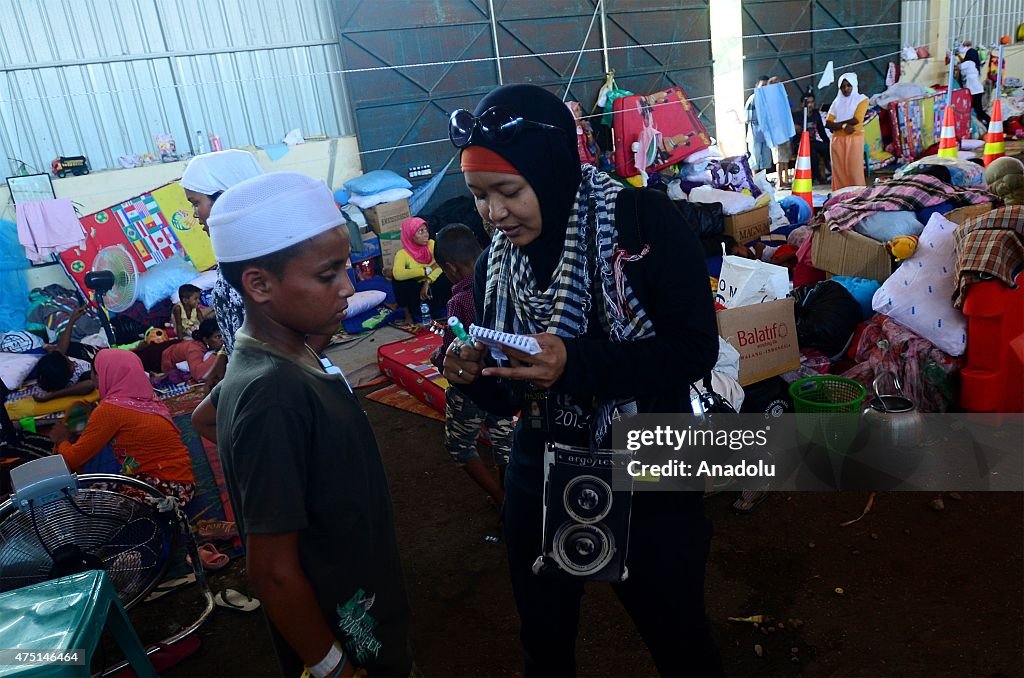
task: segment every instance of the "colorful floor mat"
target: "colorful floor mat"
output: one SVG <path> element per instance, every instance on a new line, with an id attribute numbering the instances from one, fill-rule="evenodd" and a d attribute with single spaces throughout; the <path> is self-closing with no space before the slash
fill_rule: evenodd
<path id="1" fill-rule="evenodd" d="M 368 399 L 385 405 L 403 410 L 439 421 L 444 422 L 446 418 L 433 408 L 425 404 L 398 386 L 392 384 L 368 394 Z"/>

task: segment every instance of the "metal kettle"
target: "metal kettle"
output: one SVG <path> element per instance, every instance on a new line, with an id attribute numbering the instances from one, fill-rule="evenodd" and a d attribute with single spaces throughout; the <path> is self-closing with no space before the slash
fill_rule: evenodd
<path id="1" fill-rule="evenodd" d="M 862 414 L 862 421 L 870 431 L 872 443 L 886 447 L 914 447 L 921 442 L 924 431 L 924 423 L 914 401 L 904 394 L 898 377 L 893 371 L 887 371 L 877 375 L 873 382 L 874 397 L 870 399 Z M 880 385 L 886 376 L 890 376 L 896 393 L 882 393 Z"/>

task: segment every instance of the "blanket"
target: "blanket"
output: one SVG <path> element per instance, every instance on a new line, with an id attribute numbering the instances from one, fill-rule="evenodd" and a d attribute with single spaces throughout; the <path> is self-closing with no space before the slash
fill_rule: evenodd
<path id="1" fill-rule="evenodd" d="M 1016 276 L 1024 264 L 1024 206 L 1016 205 L 995 210 L 967 220 L 954 231 L 955 285 L 953 303 L 956 308 L 962 308 L 968 287 L 975 282 L 993 277 L 1013 288 Z"/>
<path id="2" fill-rule="evenodd" d="M 851 230 L 856 223 L 873 212 L 884 211 L 916 211 L 946 202 L 958 207 L 996 201 L 995 197 L 984 189 L 973 187 L 954 187 L 928 175 L 915 175 L 889 182 L 880 186 L 863 190 L 841 200 L 831 202 L 822 212 L 824 221 L 833 232 Z"/>

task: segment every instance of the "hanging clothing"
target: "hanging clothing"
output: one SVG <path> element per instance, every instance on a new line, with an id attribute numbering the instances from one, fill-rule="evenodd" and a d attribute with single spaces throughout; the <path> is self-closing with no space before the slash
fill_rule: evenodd
<path id="1" fill-rule="evenodd" d="M 796 132 L 792 116 L 791 106 L 786 94 L 785 85 L 778 83 L 774 83 L 755 89 L 754 94 L 757 119 L 766 142 L 770 146 L 779 146 L 790 143 Z"/>
<path id="2" fill-rule="evenodd" d="M 37 264 L 49 261 L 53 255 L 70 249 L 84 247 L 86 234 L 76 215 L 70 199 L 59 199 L 16 203 L 16 217 L 19 242 L 24 246 L 28 258 Z"/>

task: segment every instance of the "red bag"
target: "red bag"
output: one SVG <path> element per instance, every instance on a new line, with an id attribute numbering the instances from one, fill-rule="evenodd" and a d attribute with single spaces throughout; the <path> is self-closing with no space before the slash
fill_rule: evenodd
<path id="1" fill-rule="evenodd" d="M 710 146 L 711 142 L 706 129 L 699 119 L 697 113 L 682 87 L 675 86 L 649 95 L 616 98 L 613 104 L 613 135 L 615 146 L 615 170 L 622 177 L 632 177 L 640 173 L 634 162 L 633 143 L 638 141 L 641 132 L 645 127 L 645 117 L 663 135 L 653 164 L 646 169 L 655 171 L 677 163 L 686 157 Z"/>

